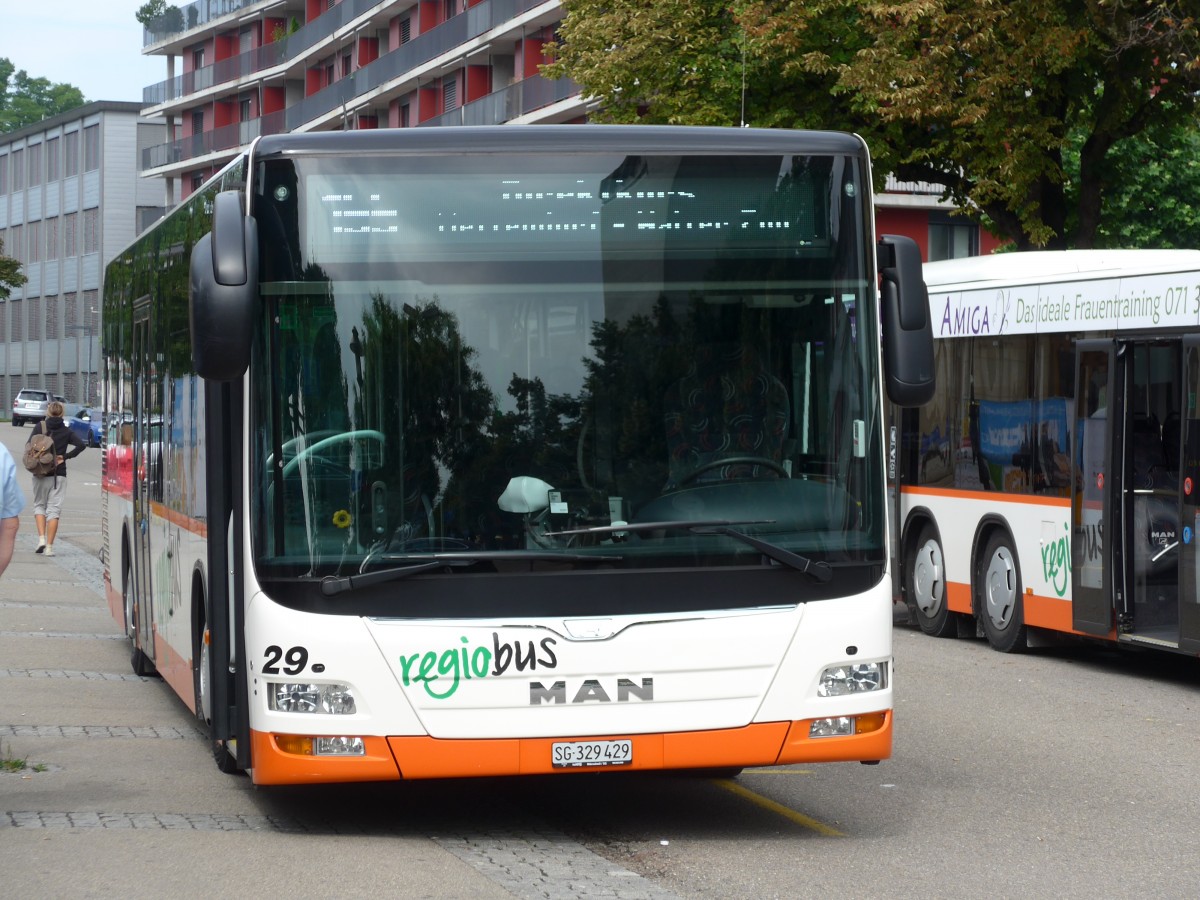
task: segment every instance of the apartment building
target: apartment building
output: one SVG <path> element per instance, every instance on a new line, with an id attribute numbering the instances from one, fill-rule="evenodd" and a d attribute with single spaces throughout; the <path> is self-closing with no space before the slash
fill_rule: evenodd
<path id="1" fill-rule="evenodd" d="M 577 85 L 569 80 L 552 81 L 539 75 L 543 49 L 563 16 L 560 0 L 200 0 L 168 9 L 145 29 L 143 54 L 164 56 L 167 79 L 144 89 L 145 114 L 165 117 L 168 124 L 165 141 L 142 152 L 141 171 L 168 179 L 173 202 L 180 201 L 260 134 L 314 130 L 520 123 L 583 123 L 591 107 Z M 929 260 L 990 251 L 997 242 L 938 198 L 938 186 L 891 182 L 877 205 L 879 230 L 913 236 Z"/>
<path id="2" fill-rule="evenodd" d="M 94 377 L 99 360 L 99 295 L 103 266 L 163 211 L 164 189 L 162 177 L 139 177 L 139 151 L 162 142 L 166 131 L 163 122 L 141 117 L 141 103 L 97 101 L 0 136 L 0 230 L 5 254 L 20 261 L 28 282 L 0 304 L 0 415 L 11 409 L 12 398 L 23 387 L 42 387 L 86 405 L 98 401 L 99 381 Z"/>
<path id="3" fill-rule="evenodd" d="M 145 114 L 166 117 L 169 132 L 165 141 L 142 152 L 142 171 L 169 179 L 181 200 L 258 135 L 312 130 L 585 121 L 587 107 L 575 83 L 544 79 L 538 72 L 544 46 L 562 15 L 559 0 L 201 0 L 168 10 L 146 28 L 143 53 L 166 57 L 167 79 L 144 90 Z"/>

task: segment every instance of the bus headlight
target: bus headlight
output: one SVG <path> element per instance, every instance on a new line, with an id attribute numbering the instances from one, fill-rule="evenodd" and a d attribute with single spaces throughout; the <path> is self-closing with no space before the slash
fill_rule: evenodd
<path id="1" fill-rule="evenodd" d="M 887 687 L 887 662 L 872 662 L 868 663 L 841 665 L 826 668 L 822 673 L 818 688 L 818 695 L 824 697 L 833 697 L 879 690 Z"/>
<path id="2" fill-rule="evenodd" d="M 267 683 L 268 706 L 271 711 L 294 713 L 336 714 L 356 714 L 356 704 L 352 690 L 349 685 L 332 683 L 272 683 Z"/>

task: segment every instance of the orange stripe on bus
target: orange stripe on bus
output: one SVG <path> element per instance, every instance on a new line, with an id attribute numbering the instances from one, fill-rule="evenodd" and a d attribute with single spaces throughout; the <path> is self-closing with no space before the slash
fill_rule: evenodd
<path id="1" fill-rule="evenodd" d="M 1076 630 L 1073 626 L 1073 611 L 1071 601 L 1064 598 L 1050 597 L 1027 592 L 1023 596 L 1023 614 L 1024 622 L 1027 626 L 1045 629 L 1063 633 L 1095 638 L 1097 635 Z M 954 612 L 971 614 L 970 585 L 962 583 L 946 582 L 949 609 Z M 1111 632 L 1109 637 L 1115 640 L 1115 632 Z"/>
<path id="2" fill-rule="evenodd" d="M 1071 504 L 1070 497 L 1035 495 L 1008 494 L 991 491 L 987 492 L 945 488 L 901 486 L 901 494 L 917 497 L 921 496 L 940 497 L 992 502 L 1008 502 L 1021 504 L 1069 508 Z"/>
<path id="3" fill-rule="evenodd" d="M 972 610 L 971 589 L 969 584 L 954 582 L 946 582 L 946 596 L 948 609 L 953 612 L 971 614 Z"/>

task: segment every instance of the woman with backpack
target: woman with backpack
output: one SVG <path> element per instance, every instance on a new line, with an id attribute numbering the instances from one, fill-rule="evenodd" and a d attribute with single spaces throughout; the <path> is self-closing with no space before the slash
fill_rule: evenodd
<path id="1" fill-rule="evenodd" d="M 27 459 L 29 455 L 28 449 L 38 435 L 47 434 L 53 442 L 53 470 L 40 474 L 51 467 L 35 468 L 27 462 L 27 466 L 33 474 L 33 511 L 38 534 L 38 543 L 35 553 L 54 556 L 53 544 L 57 532 L 66 485 L 66 461 L 82 453 L 87 446 L 65 423 L 63 417 L 65 409 L 61 401 L 51 401 L 47 408 L 47 416 L 34 430 L 27 445 Z"/>

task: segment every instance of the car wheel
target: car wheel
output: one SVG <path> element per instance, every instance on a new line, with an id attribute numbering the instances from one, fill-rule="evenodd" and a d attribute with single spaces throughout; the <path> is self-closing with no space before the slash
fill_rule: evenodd
<path id="1" fill-rule="evenodd" d="M 23 420 L 15 414 L 12 418 L 12 425 L 15 427 L 21 427 L 23 424 Z"/>

